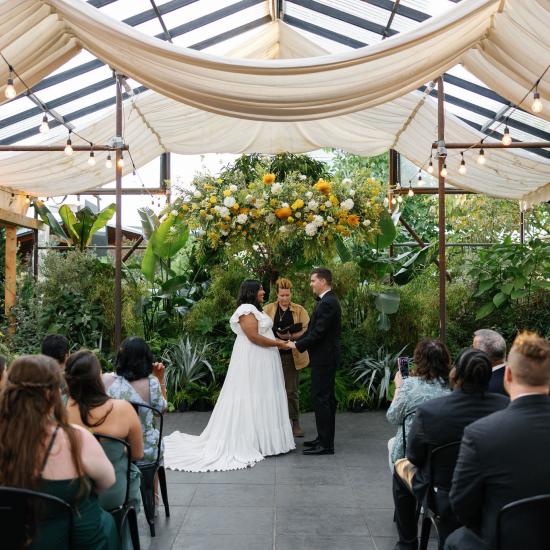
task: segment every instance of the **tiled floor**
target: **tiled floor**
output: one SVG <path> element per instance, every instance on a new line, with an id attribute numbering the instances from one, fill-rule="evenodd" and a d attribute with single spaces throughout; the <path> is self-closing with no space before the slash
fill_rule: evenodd
<path id="1" fill-rule="evenodd" d="M 367 412 L 361 414 L 345 413 L 337 414 L 336 452 L 334 456 L 307 457 L 301 454 L 301 439 L 297 440 L 297 450 L 287 455 L 269 458 L 247 470 L 198 474 L 168 471 L 171 517 L 166 519 L 161 506 L 156 524 L 157 537 L 150 538 L 148 529 L 141 514 L 140 528 L 142 548 L 164 550 L 379 550 L 393 549 L 397 539 L 392 517 L 391 478 L 387 463 L 387 441 L 394 431 L 381 412 Z M 198 435 L 208 422 L 209 413 L 168 414 L 165 424 L 165 434 L 177 429 Z M 307 414 L 301 419 L 307 438 L 315 436 L 313 414 Z"/>

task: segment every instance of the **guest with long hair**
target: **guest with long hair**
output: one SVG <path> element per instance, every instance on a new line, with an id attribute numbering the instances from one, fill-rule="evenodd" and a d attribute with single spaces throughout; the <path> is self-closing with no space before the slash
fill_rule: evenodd
<path id="1" fill-rule="evenodd" d="M 67 501 L 73 507 L 72 546 L 81 550 L 113 550 L 119 547 L 118 535 L 113 518 L 99 506 L 96 493 L 109 489 L 115 482 L 114 469 L 94 436 L 83 428 L 69 424 L 60 393 L 61 377 L 58 364 L 51 358 L 41 355 L 20 357 L 14 361 L 8 371 L 4 388 L 0 394 L 0 485 L 35 490 L 50 494 Z M 36 536 L 51 548 L 55 547 L 68 535 L 53 521 L 40 529 Z"/>

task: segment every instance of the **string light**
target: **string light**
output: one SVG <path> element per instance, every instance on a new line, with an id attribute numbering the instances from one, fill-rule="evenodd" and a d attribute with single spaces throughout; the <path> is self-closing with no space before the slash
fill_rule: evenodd
<path id="1" fill-rule="evenodd" d="M 122 169 L 124 166 L 124 159 L 121 151 L 121 155 L 117 162 L 117 164 L 118 168 Z"/>
<path id="2" fill-rule="evenodd" d="M 419 173 L 418 178 L 418 186 L 423 186 L 425 183 L 422 177 L 421 173 Z"/>
<path id="3" fill-rule="evenodd" d="M 69 137 L 68 137 L 64 151 L 65 155 L 70 156 L 72 155 L 74 151 L 72 147 L 72 142 L 70 138 L 71 132 L 69 129 Z"/>
<path id="4" fill-rule="evenodd" d="M 409 197 L 413 197 L 414 195 L 414 191 L 411 186 L 411 182 L 409 179 L 409 188 L 408 193 L 407 193 Z"/>
<path id="5" fill-rule="evenodd" d="M 464 154 L 462 151 L 461 155 L 462 159 L 461 160 L 460 165 L 458 169 L 458 172 L 463 175 L 466 174 L 467 170 L 466 165 L 464 158 Z"/>
<path id="6" fill-rule="evenodd" d="M 440 172 L 441 177 L 446 178 L 448 174 L 447 167 L 446 168 L 446 163 L 444 163 L 442 168 Z"/>
<path id="7" fill-rule="evenodd" d="M 106 162 L 105 163 L 105 167 L 108 169 L 112 168 L 112 160 L 110 152 L 109 152 L 107 156 Z"/>
<path id="8" fill-rule="evenodd" d="M 503 145 L 508 146 L 512 143 L 512 139 L 508 126 L 506 126 L 503 133 L 502 142 Z"/>
<path id="9" fill-rule="evenodd" d="M 12 99 L 16 97 L 17 93 L 13 84 L 13 69 L 10 64 L 9 69 L 9 73 L 7 81 L 7 85 L 5 89 L 5 95 L 7 99 Z"/>
<path id="10" fill-rule="evenodd" d="M 88 165 L 93 166 L 97 165 L 96 164 L 96 162 L 95 155 L 93 149 L 89 151 L 90 152 L 88 160 Z"/>
<path id="11" fill-rule="evenodd" d="M 531 108 L 534 113 L 538 113 L 542 112 L 543 108 L 542 100 L 540 99 L 540 95 L 537 89 L 535 87 L 535 91 L 533 97 L 533 102 Z"/>
<path id="12" fill-rule="evenodd" d="M 383 201 L 384 206 L 387 207 L 389 206 L 389 201 L 388 197 L 385 197 Z"/>
<path id="13" fill-rule="evenodd" d="M 478 155 L 477 162 L 478 164 L 483 165 L 486 163 L 486 159 L 484 150 L 485 149 L 481 148 Z"/>
<path id="14" fill-rule="evenodd" d="M 429 174 L 433 174 L 434 170 L 432 158 L 430 155 L 430 159 L 429 164 L 427 170 L 427 171 Z"/>
<path id="15" fill-rule="evenodd" d="M 44 113 L 42 120 L 42 121 L 39 127 L 39 132 L 43 134 L 44 134 L 48 133 L 50 129 L 48 119 L 46 113 Z"/>
<path id="16" fill-rule="evenodd" d="M 399 195 L 397 199 L 397 201 L 400 205 L 403 201 L 403 198 Z"/>

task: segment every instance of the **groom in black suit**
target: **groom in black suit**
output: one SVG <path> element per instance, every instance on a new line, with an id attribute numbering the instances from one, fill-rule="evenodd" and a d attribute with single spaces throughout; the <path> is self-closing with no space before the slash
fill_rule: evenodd
<path id="1" fill-rule="evenodd" d="M 307 350 L 310 358 L 311 376 L 311 392 L 317 428 L 317 439 L 303 443 L 306 449 L 302 452 L 306 455 L 315 455 L 334 454 L 334 443 L 336 402 L 334 391 L 336 370 L 340 364 L 341 309 L 338 301 L 331 288 L 332 282 L 332 274 L 329 269 L 319 268 L 311 272 L 310 285 L 318 301 L 310 320 L 307 330 L 304 335 L 295 342 L 290 342 L 288 347 L 295 347 L 301 353 Z"/>

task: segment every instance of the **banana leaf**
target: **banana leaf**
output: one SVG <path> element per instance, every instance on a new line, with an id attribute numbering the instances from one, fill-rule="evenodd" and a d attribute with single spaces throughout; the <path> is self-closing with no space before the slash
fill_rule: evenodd
<path id="1" fill-rule="evenodd" d="M 389 247 L 393 242 L 397 236 L 397 229 L 391 215 L 389 213 L 385 208 L 381 214 L 378 226 L 378 232 L 370 236 L 368 240 L 369 244 L 374 248 L 378 250 Z"/>
<path id="2" fill-rule="evenodd" d="M 139 214 L 145 238 L 148 240 L 152 237 L 151 236 L 160 223 L 157 215 L 153 211 L 153 210 L 147 207 L 137 209 Z"/>
<path id="3" fill-rule="evenodd" d="M 157 264 L 157 258 L 153 251 L 152 243 L 149 241 L 142 260 L 141 266 L 141 270 L 145 278 L 150 282 L 154 282 L 154 278 Z"/>
<path id="4" fill-rule="evenodd" d="M 69 235 L 69 238 L 73 245 L 76 245 L 80 243 L 80 237 L 79 232 L 76 228 L 78 221 L 74 213 L 69 206 L 64 204 L 59 208 L 59 213 L 63 221 L 65 227 Z"/>
<path id="5" fill-rule="evenodd" d="M 185 222 L 176 216 L 169 214 L 166 218 L 156 229 L 151 236 L 150 240 L 153 252 L 162 259 L 170 259 L 186 244 L 189 236 L 189 230 Z"/>
<path id="6" fill-rule="evenodd" d="M 95 216 L 95 220 L 91 228 L 86 245 L 90 243 L 92 236 L 100 229 L 106 226 L 109 221 L 115 213 L 116 209 L 116 204 L 112 203 L 106 207 L 102 210 Z"/>
<path id="7" fill-rule="evenodd" d="M 33 204 L 36 211 L 39 216 L 44 223 L 49 226 L 53 234 L 65 241 L 69 241 L 69 238 L 63 228 L 58 222 L 55 217 L 52 213 L 45 205 L 43 201 L 36 199 Z"/>

